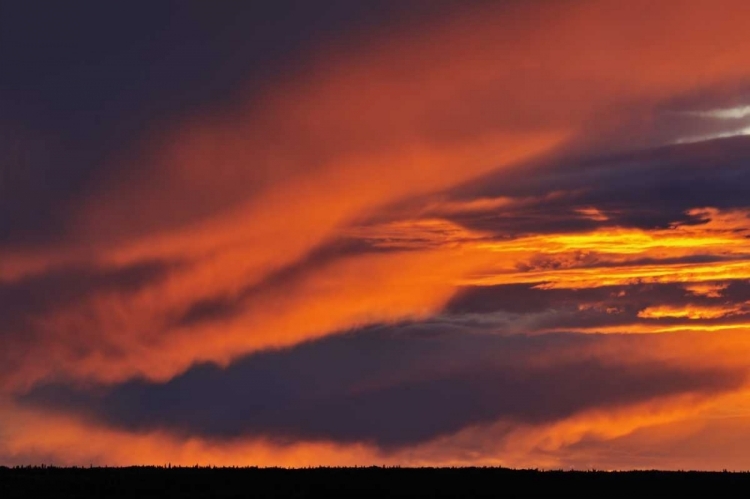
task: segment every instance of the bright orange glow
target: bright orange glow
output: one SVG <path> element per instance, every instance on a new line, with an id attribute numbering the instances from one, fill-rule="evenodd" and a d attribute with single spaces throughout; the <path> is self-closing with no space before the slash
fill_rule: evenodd
<path id="1" fill-rule="evenodd" d="M 668 317 L 695 319 L 715 319 L 738 314 L 747 313 L 748 309 L 747 304 L 737 304 L 725 306 L 707 307 L 688 305 L 684 307 L 662 306 L 649 307 L 639 312 L 638 317 L 649 319 L 670 318 Z"/>
<path id="2" fill-rule="evenodd" d="M 687 288 L 716 290 L 712 281 L 750 278 L 750 245 L 746 236 L 748 232 L 747 212 L 720 212 L 714 208 L 692 212 L 706 215 L 710 221 L 700 225 L 680 225 L 666 230 L 606 229 L 572 235 L 564 234 L 549 234 L 519 238 L 508 241 L 474 242 L 480 250 L 498 253 L 503 265 L 495 272 L 465 280 L 461 284 L 484 285 L 519 283 L 535 283 L 542 288 L 588 288 L 639 283 L 660 283 L 679 282 L 691 286 L 714 286 L 710 288 Z M 704 255 L 714 255 L 723 259 L 712 263 L 680 263 L 677 259 Z M 523 272 L 516 271 L 517 267 L 525 267 Z"/>
<path id="3" fill-rule="evenodd" d="M 683 287 L 691 293 L 698 296 L 705 296 L 711 298 L 718 298 L 722 296 L 722 292 L 729 286 L 725 283 L 721 284 L 699 283 L 688 284 Z"/>

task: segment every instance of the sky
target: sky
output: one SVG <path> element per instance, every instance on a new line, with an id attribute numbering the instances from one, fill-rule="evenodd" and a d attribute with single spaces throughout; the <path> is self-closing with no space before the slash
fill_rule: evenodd
<path id="1" fill-rule="evenodd" d="M 347 465 L 455 466 L 486 465 L 556 469 L 750 469 L 750 64 L 750 6 L 743 0 L 420 1 L 416 0 L 41 2 L 0 2 L 0 407 L 0 464 L 111 465 L 149 464 L 290 466 Z"/>

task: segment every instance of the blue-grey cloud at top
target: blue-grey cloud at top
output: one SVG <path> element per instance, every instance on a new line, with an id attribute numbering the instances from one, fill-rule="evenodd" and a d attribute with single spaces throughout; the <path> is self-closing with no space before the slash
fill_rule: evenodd
<path id="1" fill-rule="evenodd" d="M 738 388 L 744 381 L 745 371 L 734 368 L 689 368 L 646 360 L 629 363 L 595 351 L 598 343 L 619 342 L 625 345 L 649 339 L 561 334 L 532 337 L 495 335 L 470 326 L 434 321 L 396 326 L 377 326 L 284 349 L 251 355 L 224 368 L 209 364 L 199 365 L 163 384 L 135 380 L 112 386 L 78 387 L 58 384 L 39 386 L 18 399 L 22 404 L 85 415 L 101 423 L 134 431 L 158 429 L 216 439 L 252 436 L 288 441 L 300 439 L 374 443 L 386 449 L 423 442 L 470 426 L 503 420 L 516 424 L 539 424 L 553 422 L 589 409 L 616 408 L 676 395 L 709 396 Z"/>

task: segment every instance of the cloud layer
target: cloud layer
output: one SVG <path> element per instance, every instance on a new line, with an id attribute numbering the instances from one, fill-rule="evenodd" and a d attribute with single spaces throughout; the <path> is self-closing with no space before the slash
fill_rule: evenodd
<path id="1" fill-rule="evenodd" d="M 210 438 L 232 438 L 242 436 L 265 436 L 283 441 L 308 440 L 373 443 L 384 448 L 410 445 L 454 433 L 463 428 L 500 421 L 530 424 L 555 422 L 588 410 L 601 410 L 687 394 L 706 398 L 742 387 L 746 372 L 736 367 L 691 368 L 652 361 L 612 358 L 609 352 L 597 353 L 596 346 L 603 341 L 574 335 L 504 336 L 438 322 L 370 329 L 308 343 L 288 350 L 251 356 L 222 369 L 212 365 L 199 365 L 161 385 L 135 380 L 110 389 L 95 386 L 84 392 L 54 385 L 39 387 L 22 398 L 23 403 L 61 410 L 75 410 L 131 431 L 163 429 Z"/>

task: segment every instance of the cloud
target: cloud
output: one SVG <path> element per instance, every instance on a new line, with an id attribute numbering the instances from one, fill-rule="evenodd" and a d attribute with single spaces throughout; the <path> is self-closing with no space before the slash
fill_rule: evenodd
<path id="1" fill-rule="evenodd" d="M 98 335 L 93 331 L 50 328 L 44 321 L 78 307 L 82 304 L 109 299 L 115 301 L 134 295 L 162 282 L 172 274 L 185 266 L 185 262 L 144 261 L 136 264 L 120 267 L 67 267 L 52 269 L 44 273 L 24 277 L 14 281 L 0 281 L 0 315 L 3 319 L 0 329 L 0 340 L 5 345 L 0 354 L 1 361 L 0 376 L 5 389 L 8 385 L 33 383 L 34 377 L 23 377 L 24 370 L 35 363 L 32 358 L 43 353 L 48 358 L 60 350 L 71 352 L 74 358 L 85 356 L 100 348 L 114 348 L 105 335 Z"/>
<path id="2" fill-rule="evenodd" d="M 629 227 L 643 229 L 665 228 L 676 223 L 697 223 L 702 220 L 691 209 L 708 206 L 728 210 L 749 207 L 742 190 L 750 183 L 750 170 L 747 166 L 750 155 L 750 140 L 741 137 L 691 144 L 680 144 L 611 155 L 578 155 L 537 164 L 530 168 L 517 168 L 493 173 L 477 181 L 468 183 L 445 194 L 443 210 L 437 202 L 429 215 L 444 217 L 469 228 L 506 234 L 564 232 L 578 232 L 605 227 Z M 475 198 L 505 200 L 502 209 L 475 207 L 454 214 L 444 211 L 459 203 L 471 203 Z M 597 217 L 588 216 L 586 210 L 597 209 Z"/>
<path id="3" fill-rule="evenodd" d="M 492 286 L 466 287 L 456 294 L 445 307 L 444 314 L 449 317 L 468 317 L 481 318 L 490 327 L 494 326 L 502 330 L 539 334 L 552 331 L 611 332 L 658 332 L 688 330 L 715 330 L 719 328 L 738 328 L 747 330 L 748 322 L 747 304 L 750 296 L 745 280 L 731 280 L 723 283 L 709 283 L 712 289 L 722 289 L 722 294 L 696 294 L 691 290 L 692 284 L 666 283 L 649 284 L 639 283 L 578 289 L 546 288 L 531 285 L 513 284 Z"/>
<path id="4" fill-rule="evenodd" d="M 151 261 L 118 268 L 75 267 L 53 269 L 46 273 L 29 276 L 17 280 L 0 283 L 0 311 L 6 324 L 30 318 L 74 304 L 93 294 L 102 293 L 133 293 L 144 287 L 151 285 L 165 278 L 169 272 L 179 269 L 183 264 L 175 262 Z"/>
<path id="5" fill-rule="evenodd" d="M 454 433 L 466 427 L 504 420 L 519 424 L 541 424 L 564 419 L 587 410 L 613 408 L 686 394 L 712 396 L 741 387 L 746 373 L 735 368 L 677 366 L 645 360 L 628 362 L 585 352 L 601 340 L 573 335 L 538 337 L 499 336 L 430 323 L 388 328 L 381 327 L 321 340 L 280 351 L 257 354 L 238 361 L 225 369 L 211 365 L 199 365 L 163 384 L 135 380 L 114 386 L 85 389 L 53 385 L 37 388 L 19 399 L 26 405 L 88 414 L 101 422 L 130 431 L 162 430 L 207 438 L 262 437 L 286 441 L 320 441 L 373 443 L 388 448 L 410 445 Z M 561 351 L 561 356 L 542 357 L 549 349 Z"/>

